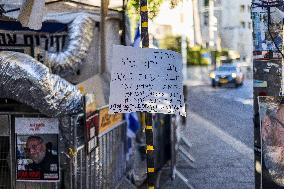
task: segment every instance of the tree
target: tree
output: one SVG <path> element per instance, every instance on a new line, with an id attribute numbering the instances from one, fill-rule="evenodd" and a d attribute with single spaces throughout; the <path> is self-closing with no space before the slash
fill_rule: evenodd
<path id="1" fill-rule="evenodd" d="M 178 36 L 168 35 L 163 38 L 163 39 L 159 41 L 160 45 L 160 48 L 165 49 L 171 50 L 181 53 L 181 36 Z"/>
<path id="2" fill-rule="evenodd" d="M 149 19 L 153 19 L 158 15 L 159 11 L 159 9 L 161 5 L 164 1 L 168 1 L 170 4 L 171 8 L 173 8 L 180 2 L 182 2 L 182 0 L 148 0 L 148 13 Z M 129 0 L 127 5 L 128 13 L 131 18 L 136 20 L 136 22 L 139 18 L 140 12 L 139 14 L 140 7 L 139 0 Z"/>

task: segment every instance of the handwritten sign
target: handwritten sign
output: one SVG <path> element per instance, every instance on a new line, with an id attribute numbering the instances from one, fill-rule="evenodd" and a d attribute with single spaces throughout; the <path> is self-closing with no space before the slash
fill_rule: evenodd
<path id="1" fill-rule="evenodd" d="M 149 49 L 136 48 L 116 45 L 113 48 L 112 69 L 109 105 L 110 113 L 118 113 L 116 112 L 124 113 L 140 111 L 146 111 L 151 113 L 178 114 L 185 116 L 183 89 L 182 80 L 183 82 L 182 71 L 182 59 L 181 55 L 175 52 L 167 50 Z"/>

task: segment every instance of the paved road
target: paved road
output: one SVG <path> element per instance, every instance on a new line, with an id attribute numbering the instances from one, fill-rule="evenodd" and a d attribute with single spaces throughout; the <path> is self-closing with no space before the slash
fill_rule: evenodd
<path id="1" fill-rule="evenodd" d="M 196 158 L 195 168 L 191 168 L 180 156 L 178 163 L 178 169 L 189 179 L 191 184 L 197 189 L 254 189 L 253 138 L 253 127 L 252 118 L 253 114 L 252 101 L 252 81 L 246 81 L 243 87 L 237 88 L 211 88 L 209 82 L 203 81 L 188 81 L 189 87 L 188 91 L 189 95 L 189 109 L 187 121 L 187 125 L 183 132 L 184 137 L 190 141 L 193 145 L 189 152 Z M 180 179 L 176 179 L 175 181 L 162 183 L 162 189 L 179 189 L 188 188 L 182 183 Z"/>

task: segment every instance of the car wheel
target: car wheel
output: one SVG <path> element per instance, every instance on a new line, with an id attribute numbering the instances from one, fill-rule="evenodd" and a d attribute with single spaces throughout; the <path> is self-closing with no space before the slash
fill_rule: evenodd
<path id="1" fill-rule="evenodd" d="M 214 87 L 215 89 L 216 85 L 216 81 L 214 80 L 213 79 L 211 84 L 213 88 Z"/>
<path id="2" fill-rule="evenodd" d="M 241 85 L 236 82 L 235 85 L 236 88 L 240 86 Z"/>

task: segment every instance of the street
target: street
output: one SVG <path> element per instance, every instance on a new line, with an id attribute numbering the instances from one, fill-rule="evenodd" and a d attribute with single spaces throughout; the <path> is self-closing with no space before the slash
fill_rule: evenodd
<path id="1" fill-rule="evenodd" d="M 192 145 L 190 152 L 195 159 L 195 168 L 190 167 L 182 157 L 178 156 L 177 169 L 188 179 L 190 184 L 196 189 L 250 189 L 254 188 L 253 138 L 253 123 L 252 119 L 253 115 L 252 98 L 252 80 L 246 80 L 243 86 L 238 88 L 223 87 L 219 88 L 212 88 L 209 81 L 204 78 L 196 80 L 196 78 L 191 78 L 187 81 L 188 89 L 188 96 L 189 110 L 187 120 L 187 125 L 182 134 Z M 175 188 L 182 189 L 187 187 L 178 177 L 174 181 L 161 184 L 163 189 L 168 189 Z"/>
<path id="2" fill-rule="evenodd" d="M 0 189 L 43 189 L 157 189 L 284 189 L 284 109 L 283 38 L 284 0 L 123 0 L 3 0 L 0 7 Z"/>

